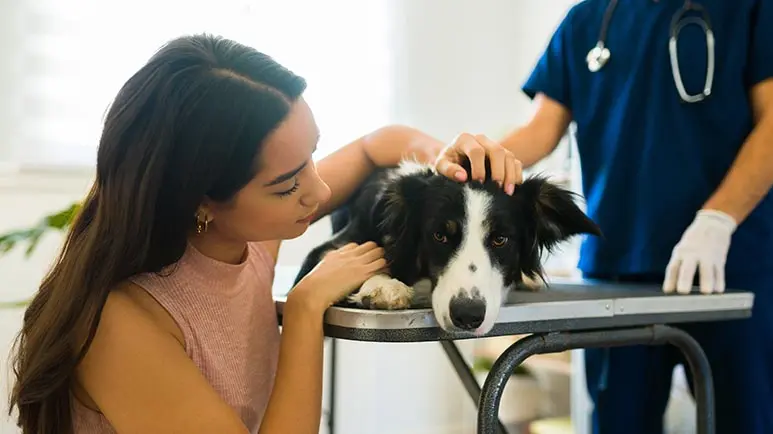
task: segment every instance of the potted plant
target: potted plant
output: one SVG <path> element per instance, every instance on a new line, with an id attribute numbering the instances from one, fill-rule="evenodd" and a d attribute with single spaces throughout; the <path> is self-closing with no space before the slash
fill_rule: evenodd
<path id="1" fill-rule="evenodd" d="M 523 365 L 518 365 L 511 375 L 505 386 L 500 407 L 500 420 L 506 424 L 529 422 L 540 416 L 540 408 L 542 401 L 542 391 L 537 379 L 529 369 Z M 485 356 L 476 356 L 473 361 L 473 372 L 478 381 L 482 385 L 493 365 L 495 359 Z"/>
<path id="2" fill-rule="evenodd" d="M 42 236 L 47 233 L 52 231 L 57 232 L 62 232 L 67 230 L 80 209 L 80 202 L 75 202 L 63 209 L 43 217 L 36 224 L 29 228 L 13 230 L 4 234 L 0 234 L 0 257 L 14 249 L 26 245 L 25 256 L 28 257 L 35 251 Z M 16 308 L 26 306 L 30 300 L 19 300 L 21 301 L 0 302 L 0 308 Z"/>

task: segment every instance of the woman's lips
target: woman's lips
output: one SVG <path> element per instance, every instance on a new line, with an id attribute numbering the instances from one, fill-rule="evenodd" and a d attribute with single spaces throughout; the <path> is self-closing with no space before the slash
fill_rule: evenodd
<path id="1" fill-rule="evenodd" d="M 314 219 L 315 213 L 315 212 L 308 215 L 308 216 L 298 220 L 297 222 L 300 223 L 309 223 Z"/>

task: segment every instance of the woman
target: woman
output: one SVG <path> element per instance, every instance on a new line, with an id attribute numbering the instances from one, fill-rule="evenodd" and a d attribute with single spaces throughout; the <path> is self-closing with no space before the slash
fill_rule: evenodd
<path id="1" fill-rule="evenodd" d="M 302 95 L 306 82 L 256 50 L 222 38 L 200 35 L 175 39 L 163 47 L 122 87 L 107 115 L 99 147 L 96 180 L 66 240 L 63 251 L 26 312 L 13 363 L 16 377 L 10 404 L 19 410 L 18 423 L 25 433 L 318 433 L 321 408 L 323 325 L 323 311 L 385 266 L 381 249 L 371 243 L 346 246 L 330 255 L 289 294 L 280 338 L 270 291 L 280 240 L 301 236 L 311 223 L 342 203 L 375 166 L 393 166 L 405 155 L 431 162 L 443 147 L 440 142 L 407 127 L 387 127 L 359 139 L 320 162 L 317 168 L 312 160 L 319 134 L 312 114 Z"/>

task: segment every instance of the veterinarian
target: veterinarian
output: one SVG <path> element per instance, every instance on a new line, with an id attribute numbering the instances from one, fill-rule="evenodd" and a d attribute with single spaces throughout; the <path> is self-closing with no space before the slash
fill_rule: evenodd
<path id="1" fill-rule="evenodd" d="M 95 182 L 69 232 L 63 252 L 27 310 L 12 362 L 16 372 L 10 407 L 18 411 L 18 423 L 24 434 L 167 433 L 205 433 L 318 434 L 322 393 L 323 311 L 384 267 L 383 251 L 372 244 L 348 245 L 329 255 L 290 292 L 283 317 L 283 330 L 280 337 L 271 291 L 274 267 L 281 239 L 295 238 L 348 197 L 376 166 L 395 166 L 404 155 L 432 163 L 445 145 L 408 127 L 386 127 L 348 144 L 315 165 L 312 159 L 319 135 L 311 110 L 302 97 L 306 82 L 263 54 L 229 40 L 206 36 L 189 36 L 169 42 L 123 86 L 107 114 L 99 148 Z"/>
<path id="2" fill-rule="evenodd" d="M 575 4 L 558 27 L 523 88 L 537 107 L 531 120 L 496 144 L 464 134 L 437 162 L 437 169 L 454 178 L 460 154 L 491 155 L 498 178 L 521 176 L 503 169 L 513 157 L 527 168 L 552 153 L 572 120 L 576 123 L 583 187 L 589 214 L 600 226 L 606 237 L 588 237 L 582 245 L 579 267 L 587 277 L 658 284 L 668 293 L 686 293 L 694 283 L 705 295 L 731 288 L 755 292 L 754 316 L 749 320 L 687 325 L 683 327 L 703 345 L 715 375 L 717 434 L 773 434 L 773 195 L 768 193 L 773 183 L 773 0 L 629 1 L 589 0 Z M 664 410 L 669 396 L 672 368 L 681 361 L 676 350 L 666 346 L 586 350 L 587 387 L 594 403 L 593 432 L 599 434 L 662 434 Z M 482 164 L 478 163 L 473 176 L 482 176 Z"/>

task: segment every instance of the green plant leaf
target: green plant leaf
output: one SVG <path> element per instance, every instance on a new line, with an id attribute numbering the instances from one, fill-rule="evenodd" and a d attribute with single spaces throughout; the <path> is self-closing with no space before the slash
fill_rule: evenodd
<path id="1" fill-rule="evenodd" d="M 25 252 L 26 257 L 30 257 L 37 247 L 43 235 L 47 232 L 52 230 L 59 232 L 68 229 L 74 218 L 80 210 L 81 206 L 81 202 L 75 202 L 66 208 L 51 214 L 45 216 L 32 227 L 25 229 L 20 229 L 14 230 L 5 234 L 0 234 L 0 256 L 10 251 L 23 242 L 27 242 L 27 248 Z"/>
<path id="2" fill-rule="evenodd" d="M 24 300 L 5 302 L 0 302 L 0 310 L 24 308 L 24 307 L 28 306 L 32 299 L 27 299 L 29 300 Z"/>
<path id="3" fill-rule="evenodd" d="M 25 241 L 31 238 L 36 229 L 37 228 L 30 228 L 32 229 L 17 230 L 10 232 L 6 234 L 0 235 L 0 253 L 4 253 L 10 251 L 17 243 Z"/>
<path id="4" fill-rule="evenodd" d="M 56 213 L 49 215 L 44 218 L 44 222 L 47 227 L 62 230 L 68 228 L 73 219 L 80 209 L 80 203 L 74 203 L 67 208 Z"/>
<path id="5" fill-rule="evenodd" d="M 45 232 L 45 230 L 38 230 L 33 232 L 27 240 L 28 242 L 28 246 L 25 252 L 25 257 L 29 258 L 37 247 L 39 243 L 40 239 Z"/>
<path id="6" fill-rule="evenodd" d="M 474 358 L 472 369 L 476 372 L 486 372 L 490 371 L 493 365 L 494 361 L 492 358 L 479 356 Z"/>
<path id="7" fill-rule="evenodd" d="M 489 372 L 492 368 L 495 362 L 494 358 L 479 356 L 474 358 L 473 363 L 472 370 L 475 372 Z M 530 370 L 523 365 L 518 365 L 512 374 L 514 376 L 531 376 L 532 374 Z"/>

